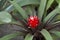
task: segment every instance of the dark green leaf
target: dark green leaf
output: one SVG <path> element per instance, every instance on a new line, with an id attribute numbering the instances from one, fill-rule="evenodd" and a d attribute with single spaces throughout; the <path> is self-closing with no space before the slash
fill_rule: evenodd
<path id="1" fill-rule="evenodd" d="M 39 5 L 40 1 L 41 0 L 28 0 L 24 1 L 26 0 L 21 0 L 19 3 L 20 6 L 23 6 L 31 4 L 34 5 Z"/>
<path id="2" fill-rule="evenodd" d="M 15 9 L 12 14 L 13 18 L 18 21 L 22 24 L 24 21 L 26 24 L 26 22 L 22 16 L 22 15 L 19 14 L 19 11 L 18 13 Z M 21 22 L 22 20 L 23 22 Z"/>
<path id="3" fill-rule="evenodd" d="M 36 15 L 35 6 L 33 5 L 29 6 L 26 6 L 26 10 L 27 14 L 31 16 Z"/>
<path id="4" fill-rule="evenodd" d="M 3 4 L 6 4 L 6 0 L 0 0 L 0 12 L 4 7 L 5 5 Z"/>
<path id="5" fill-rule="evenodd" d="M 60 39 L 60 31 L 51 31 L 51 33 L 52 33 L 59 37 Z"/>
<path id="6" fill-rule="evenodd" d="M 22 15 L 24 19 L 28 19 L 26 18 L 28 17 L 26 13 L 22 8 L 22 7 L 18 5 L 16 1 L 10 1 L 10 3 L 14 6 L 16 10 L 18 10 L 21 15 Z"/>
<path id="7" fill-rule="evenodd" d="M 5 10 L 5 11 L 10 12 L 14 10 L 14 9 L 13 5 L 8 6 Z"/>
<path id="8" fill-rule="evenodd" d="M 52 33 L 53 40 L 57 40 L 59 37 L 53 34 Z"/>
<path id="9" fill-rule="evenodd" d="M 48 0 L 40 0 L 40 5 L 38 11 L 38 16 L 42 21 L 42 19 L 45 9 L 47 1 Z"/>
<path id="10" fill-rule="evenodd" d="M 33 40 L 33 35 L 29 34 L 27 34 L 24 40 Z"/>
<path id="11" fill-rule="evenodd" d="M 51 24 L 57 25 L 56 24 L 60 23 L 60 21 L 58 21 Z"/>
<path id="12" fill-rule="evenodd" d="M 57 21 L 60 21 L 60 14 L 59 14 L 54 17 L 53 18 L 50 23 L 56 24 L 54 23 L 60 23 Z"/>
<path id="13" fill-rule="evenodd" d="M 15 20 L 16 19 L 11 19 L 13 20 L 9 23 L 14 25 L 18 25 L 22 26 L 22 22 L 21 24 L 20 22 Z"/>
<path id="14" fill-rule="evenodd" d="M 31 4 L 34 5 L 39 5 L 40 1 L 41 0 L 25 0 L 27 1 L 23 0 L 15 0 L 21 7 L 27 5 Z M 11 5 L 5 9 L 6 11 L 10 12 L 14 10 L 14 9 L 13 5 Z"/>
<path id="15" fill-rule="evenodd" d="M 32 15 L 32 7 L 30 6 L 26 6 L 26 11 L 28 15 Z"/>
<path id="16" fill-rule="evenodd" d="M 5 36 L 1 38 L 0 39 L 1 40 L 9 40 L 19 35 L 23 35 L 22 34 L 21 32 L 15 32 L 17 33 L 10 34 Z"/>
<path id="17" fill-rule="evenodd" d="M 50 6 L 51 6 L 54 1 L 55 0 L 48 0 L 46 8 L 46 10 L 48 10 Z"/>
<path id="18" fill-rule="evenodd" d="M 0 13 L 0 24 L 9 23 L 11 22 L 11 18 L 12 18 L 10 14 L 7 12 L 3 11 L 1 12 Z"/>
<path id="19" fill-rule="evenodd" d="M 40 31 L 43 36 L 44 36 L 46 40 L 53 40 L 53 39 L 49 32 L 45 29 L 41 30 L 43 31 Z"/>
<path id="20" fill-rule="evenodd" d="M 60 1 L 60 0 L 56 0 L 59 5 Z"/>
<path id="21" fill-rule="evenodd" d="M 60 8 L 56 7 L 58 8 L 55 9 L 51 12 L 44 18 L 43 23 L 49 22 L 47 21 L 50 20 L 56 15 L 60 13 Z"/>
<path id="22" fill-rule="evenodd" d="M 57 15 L 55 20 L 57 21 L 60 20 L 60 14 Z"/>

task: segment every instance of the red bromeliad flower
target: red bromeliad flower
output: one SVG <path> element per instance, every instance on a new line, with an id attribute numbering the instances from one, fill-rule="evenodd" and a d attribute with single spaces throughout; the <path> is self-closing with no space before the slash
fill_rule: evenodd
<path id="1" fill-rule="evenodd" d="M 35 28 L 39 25 L 39 20 L 37 16 L 30 16 L 28 19 L 28 23 L 29 27 L 34 29 Z"/>

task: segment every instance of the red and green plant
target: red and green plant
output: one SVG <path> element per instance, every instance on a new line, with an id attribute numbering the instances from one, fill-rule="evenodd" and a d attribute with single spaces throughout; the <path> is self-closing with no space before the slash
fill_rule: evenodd
<path id="1" fill-rule="evenodd" d="M 7 0 L 10 4 L 10 6 L 6 7 L 7 8 L 3 10 L 5 11 L 1 11 L 0 14 L 0 24 L 3 24 L 8 23 L 14 25 L 16 25 L 22 28 L 25 28 L 21 30 L 19 30 L 19 32 L 5 36 L 0 39 L 1 40 L 10 40 L 12 38 L 16 37 L 18 35 L 24 36 L 25 39 L 23 40 L 57 40 L 55 39 L 60 38 L 60 31 L 55 30 L 51 30 L 53 29 L 59 26 L 57 25 L 60 25 L 60 0 Z M 2 16 L 3 16 L 3 17 L 2 18 Z"/>

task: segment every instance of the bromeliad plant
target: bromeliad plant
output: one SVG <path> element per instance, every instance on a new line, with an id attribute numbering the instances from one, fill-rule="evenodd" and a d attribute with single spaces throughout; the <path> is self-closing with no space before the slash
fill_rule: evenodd
<path id="1" fill-rule="evenodd" d="M 0 12 L 0 24 L 9 23 L 14 25 L 20 26 L 21 28 L 25 28 L 21 30 L 19 32 L 5 36 L 4 37 L 0 38 L 0 40 L 10 40 L 12 38 L 16 37 L 18 35 L 24 36 L 25 39 L 24 40 L 56 40 L 56 38 L 60 38 L 60 32 L 55 30 L 51 30 L 56 27 L 57 25 L 60 25 L 60 18 L 59 17 L 60 17 L 60 0 L 9 0 L 10 3 L 12 4 L 4 10 L 4 11 Z M 11 13 L 9 14 L 9 13 Z M 7 11 L 7 12 L 6 11 Z M 3 17 L 2 16 L 3 16 Z M 13 18 L 13 19 L 12 19 Z M 12 20 L 11 19 L 12 19 Z"/>

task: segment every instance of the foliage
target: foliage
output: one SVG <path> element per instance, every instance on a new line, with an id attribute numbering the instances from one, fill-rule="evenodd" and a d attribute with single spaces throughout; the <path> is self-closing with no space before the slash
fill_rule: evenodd
<path id="1" fill-rule="evenodd" d="M 56 36 L 58 36 L 60 38 L 60 31 L 53 30 L 53 31 L 51 29 L 55 28 L 56 26 L 58 27 L 57 25 L 60 25 L 60 0 L 6 0 L 4 2 L 2 0 L 0 1 L 1 4 L 0 4 L 0 7 L 2 7 L 2 9 L 0 9 L 0 24 L 10 23 L 10 24 L 16 24 L 16 25 L 19 25 L 21 27 L 22 26 L 22 28 L 24 28 L 26 30 L 22 31 L 22 36 L 25 36 L 25 40 L 34 40 L 35 39 L 35 40 L 39 40 L 40 39 L 40 40 L 45 40 L 46 39 L 46 40 L 56 40 L 57 38 Z M 37 28 L 33 29 L 31 28 L 27 24 L 28 22 L 27 20 L 30 16 L 37 16 L 39 18 L 39 22 L 41 23 L 41 25 L 39 24 L 39 26 Z M 10 40 L 12 38 L 16 37 L 17 35 L 21 35 L 21 33 L 14 33 L 14 34 L 7 35 L 1 38 L 0 38 L 0 40 Z M 54 1 L 57 5 L 53 8 L 54 5 Z M 8 5 L 5 5 L 6 2 Z M 53 9 L 51 9 L 52 7 Z M 24 33 L 25 35 L 23 35 Z M 54 34 L 53 36 L 52 34 Z M 23 32 L 25 32 L 23 33 Z M 55 35 L 57 35 L 55 36 Z M 4 5 L 3 5 L 4 4 Z M 4 7 L 4 8 L 3 7 Z M 55 38 L 54 38 L 55 37 Z"/>

